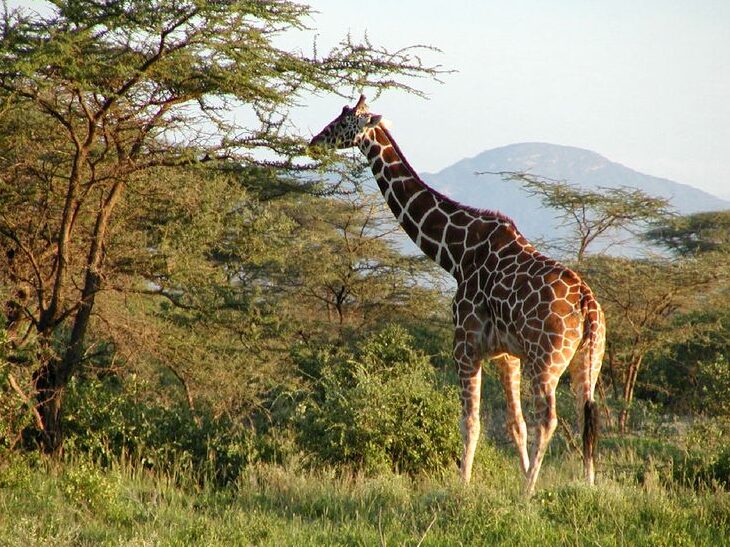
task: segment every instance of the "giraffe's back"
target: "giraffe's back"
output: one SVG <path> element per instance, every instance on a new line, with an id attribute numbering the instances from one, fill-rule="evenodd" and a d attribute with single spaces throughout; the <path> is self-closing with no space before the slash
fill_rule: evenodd
<path id="1" fill-rule="evenodd" d="M 510 244 L 502 246 L 497 253 L 491 253 L 475 276 L 469 278 L 472 284 L 476 278 L 481 283 L 478 288 L 484 316 L 485 351 L 488 355 L 506 353 L 525 359 L 558 362 L 569 361 L 582 340 L 584 319 L 583 298 L 585 284 L 575 272 L 556 261 L 541 254 L 522 238 L 517 238 L 516 245 Z"/>

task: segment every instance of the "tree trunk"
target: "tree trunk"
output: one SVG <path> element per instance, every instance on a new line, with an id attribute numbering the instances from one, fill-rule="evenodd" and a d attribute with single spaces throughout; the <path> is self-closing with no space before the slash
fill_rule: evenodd
<path id="1" fill-rule="evenodd" d="M 37 409 L 41 417 L 43 428 L 39 439 L 42 450 L 47 454 L 58 455 L 62 453 L 63 438 L 62 419 L 62 407 L 66 386 L 82 361 L 85 338 L 94 302 L 94 297 L 100 286 L 100 276 L 95 272 L 88 269 L 82 295 L 82 301 L 74 319 L 73 328 L 64 353 L 61 357 L 53 356 L 48 359 L 34 375 L 34 381 L 36 392 Z M 46 333 L 46 339 L 50 340 L 53 333 Z"/>
<path id="2" fill-rule="evenodd" d="M 59 456 L 62 451 L 63 438 L 62 423 L 62 405 L 66 386 L 82 361 L 85 340 L 96 293 L 100 289 L 101 279 L 97 269 L 100 263 L 96 262 L 93 271 L 90 266 L 86 274 L 80 306 L 74 318 L 73 327 L 65 351 L 61 357 L 51 356 L 34 375 L 36 394 L 37 408 L 43 423 L 43 429 L 39 439 L 43 452 Z M 52 331 L 44 334 L 50 346 L 50 338 L 54 335 Z"/>
<path id="3" fill-rule="evenodd" d="M 600 395 L 600 399 L 602 406 L 605 418 L 605 429 L 610 431 L 613 427 L 613 419 L 611 411 L 607 401 L 605 386 L 605 382 L 602 380 L 604 376 L 599 376 L 597 383 L 597 389 Z"/>
<path id="4" fill-rule="evenodd" d="M 42 420 L 43 430 L 40 436 L 41 449 L 48 454 L 59 455 L 62 451 L 63 440 L 62 419 L 62 405 L 66 386 L 82 361 L 86 336 L 96 295 L 101 287 L 102 278 L 100 273 L 104 257 L 104 242 L 112 210 L 116 204 L 124 185 L 123 181 L 116 181 L 97 216 L 86 265 L 86 272 L 80 300 L 74 320 L 70 338 L 62 357 L 50 357 L 34 375 L 36 394 L 37 408 Z M 42 334 L 49 344 L 55 325 Z"/>
<path id="5" fill-rule="evenodd" d="M 633 396 L 640 366 L 642 361 L 642 355 L 631 359 L 627 368 L 623 391 L 623 409 L 620 411 L 618 423 L 620 433 L 625 434 L 628 428 L 627 428 L 631 405 L 633 400 Z"/>
<path id="6" fill-rule="evenodd" d="M 62 453 L 63 436 L 62 423 L 62 405 L 68 372 L 63 369 L 63 361 L 55 357 L 51 357 L 48 361 L 41 366 L 33 375 L 35 388 L 36 408 L 41 421 L 41 430 L 34 435 L 43 452 L 57 456 Z"/>
<path id="7" fill-rule="evenodd" d="M 625 407 L 620 411 L 618 421 L 619 431 L 622 435 L 626 433 L 629 414 L 629 409 Z"/>

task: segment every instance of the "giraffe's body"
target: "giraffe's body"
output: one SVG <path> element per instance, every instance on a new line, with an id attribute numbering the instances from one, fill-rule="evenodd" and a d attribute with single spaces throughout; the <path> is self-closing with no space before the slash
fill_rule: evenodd
<path id="1" fill-rule="evenodd" d="M 594 479 L 593 450 L 596 414 L 593 394 L 604 351 L 605 325 L 601 309 L 588 286 L 573 271 L 539 253 L 520 233 L 510 219 L 496 212 L 479 210 L 456 203 L 427 186 L 411 167 L 378 116 L 369 114 L 362 96 L 355 108 L 348 108 L 311 141 L 313 146 L 348 147 L 357 145 L 366 157 L 385 200 L 404 230 L 423 252 L 454 276 L 458 287 L 453 301 L 454 335 L 454 353 L 461 385 L 463 454 L 460 473 L 468 483 L 480 427 L 479 412 L 482 359 L 489 359 L 497 364 L 508 405 L 508 429 L 520 454 L 520 465 L 526 476 L 526 492 L 532 494 L 546 448 L 557 424 L 555 390 L 560 376 L 569 368 L 581 420 L 584 424 L 584 464 L 586 479 L 592 484 Z M 527 430 L 520 402 L 520 380 L 522 373 L 530 381 L 535 409 L 535 438 L 531 454 L 527 450 Z"/>

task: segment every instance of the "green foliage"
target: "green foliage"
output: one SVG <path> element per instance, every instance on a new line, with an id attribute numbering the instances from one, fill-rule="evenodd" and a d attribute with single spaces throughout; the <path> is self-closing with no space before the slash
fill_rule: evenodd
<path id="1" fill-rule="evenodd" d="M 527 173 L 504 172 L 503 179 L 518 183 L 528 195 L 538 197 L 544 206 L 556 210 L 564 226 L 569 226 L 573 232 L 572 236 L 563 240 L 551 242 L 559 251 L 566 252 L 575 257 L 578 262 L 582 261 L 588 249 L 599 238 L 609 236 L 614 236 L 622 230 L 634 231 L 650 222 L 666 219 L 672 210 L 666 198 L 654 197 L 638 189 L 629 187 L 585 189 L 565 181 L 553 180 Z"/>
<path id="2" fill-rule="evenodd" d="M 704 212 L 683 216 L 678 216 L 667 218 L 661 223 L 657 223 L 645 233 L 645 238 L 670 250 L 680 256 L 689 256 L 707 253 L 714 253 L 727 256 L 730 252 L 730 211 L 716 211 L 714 212 Z"/>
<path id="3" fill-rule="evenodd" d="M 729 356 L 722 357 L 718 356 L 716 360 L 697 363 L 697 383 L 699 395 L 695 410 L 709 416 L 730 416 L 730 361 Z"/>
<path id="4" fill-rule="evenodd" d="M 0 464 L 0 489 L 5 489 L 16 488 L 22 490 L 27 490 L 31 488 L 33 474 L 36 470 L 39 464 L 39 457 L 35 454 L 26 454 L 14 453 L 4 448 L 0 454 L 2 457 L 2 464 Z"/>
<path id="5" fill-rule="evenodd" d="M 654 430 L 645 429 L 641 434 L 613 436 L 604 439 L 602 443 L 602 461 L 600 466 L 605 474 L 621 481 L 631 480 L 643 485 L 670 489 L 687 488 L 700 492 L 730 489 L 730 423 L 725 419 L 709 419 L 703 418 L 692 421 L 685 419 L 663 424 L 655 424 Z"/>
<path id="6" fill-rule="evenodd" d="M 448 306 L 444 306 L 444 313 L 441 322 L 436 318 L 431 321 L 414 321 L 406 327 L 412 337 L 414 347 L 418 348 L 429 356 L 433 364 L 446 376 L 452 375 L 456 377 L 456 370 L 453 357 L 453 324 Z"/>
<path id="7" fill-rule="evenodd" d="M 727 414 L 723 418 L 701 419 L 692 425 L 685 437 L 685 456 L 673 467 L 673 477 L 677 482 L 696 488 L 721 488 L 730 491 L 730 421 Z"/>
<path id="8" fill-rule="evenodd" d="M 323 463 L 340 464 L 371 472 L 389 469 L 411 474 L 426 472 L 441 472 L 455 466 L 459 449 L 458 419 L 459 415 L 459 399 L 455 389 L 440 384 L 426 356 L 413 347 L 413 340 L 400 328 L 391 326 L 359 343 L 352 352 L 312 350 L 302 346 L 295 350 L 294 357 L 301 371 L 315 381 L 313 393 L 302 401 L 297 408 L 300 443 Z"/>
<path id="9" fill-rule="evenodd" d="M 637 387 L 637 396 L 659 402 L 666 411 L 677 414 L 690 414 L 723 417 L 730 412 L 727 402 L 730 398 L 730 371 L 727 366 L 730 359 L 730 311 L 727 307 L 723 294 L 705 296 L 705 304 L 701 309 L 675 317 L 672 327 L 679 332 L 684 332 L 686 336 L 669 339 L 663 347 L 649 354 L 646 364 L 646 375 L 651 381 Z"/>
<path id="10" fill-rule="evenodd" d="M 112 378 L 103 381 L 89 379 L 71 381 L 65 418 L 67 450 L 70 454 L 81 454 L 107 465 L 123 456 L 129 457 L 148 468 L 168 472 L 172 469 L 188 472 L 203 479 L 223 483 L 234 480 L 248 464 L 258 458 L 260 449 L 266 451 L 267 438 L 257 439 L 251 431 L 228 419 L 214 416 L 207 412 L 193 413 L 181 403 L 167 407 L 145 399 L 142 395 L 144 386 L 133 383 L 125 387 Z"/>
<path id="11" fill-rule="evenodd" d="M 66 468 L 59 481 L 59 487 L 64 497 L 71 503 L 89 512 L 100 513 L 107 519 L 125 519 L 128 515 L 128 505 L 120 490 L 120 485 L 116 477 L 109 473 L 105 473 L 102 469 L 85 461 L 80 461 Z"/>
<path id="12" fill-rule="evenodd" d="M 696 488 L 718 488 L 730 489 L 730 448 L 726 448 L 714 454 L 710 457 L 706 454 L 690 456 L 675 467 L 673 475 L 675 480 L 683 484 L 687 484 Z"/>

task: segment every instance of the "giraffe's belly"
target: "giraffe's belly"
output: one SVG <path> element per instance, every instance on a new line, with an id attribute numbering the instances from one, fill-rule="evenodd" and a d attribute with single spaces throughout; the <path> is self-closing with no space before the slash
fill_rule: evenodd
<path id="1" fill-rule="evenodd" d="M 520 358 L 524 358 L 524 347 L 520 342 L 519 338 L 507 325 L 501 324 L 501 321 L 491 318 L 485 322 L 483 334 L 483 356 L 488 359 L 494 358 L 500 355 L 507 354 Z"/>

